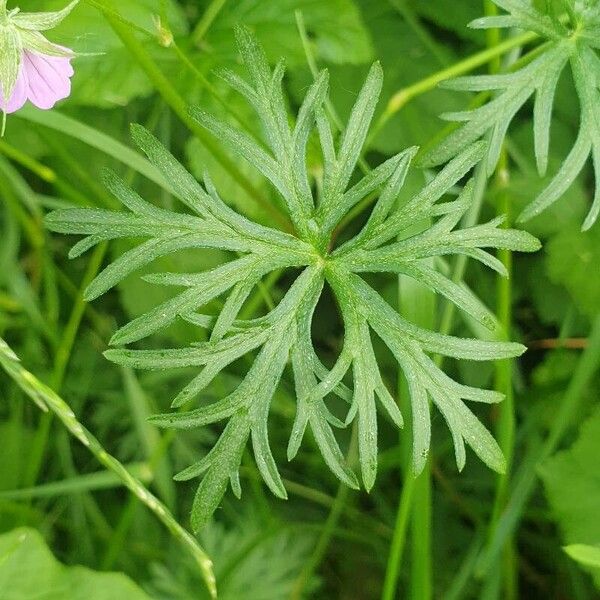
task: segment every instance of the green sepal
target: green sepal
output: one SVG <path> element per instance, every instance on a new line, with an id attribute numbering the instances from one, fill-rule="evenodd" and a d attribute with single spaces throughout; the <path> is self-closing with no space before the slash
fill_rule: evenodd
<path id="1" fill-rule="evenodd" d="M 79 0 L 74 0 L 61 10 L 53 12 L 40 12 L 34 13 L 20 12 L 11 18 L 12 23 L 20 29 L 30 31 L 44 31 L 55 28 L 67 17 L 79 2 Z"/>
<path id="2" fill-rule="evenodd" d="M 16 84 L 21 64 L 22 50 L 20 37 L 15 28 L 9 25 L 0 25 L 0 84 L 2 96 L 5 101 L 9 100 Z"/>
<path id="3" fill-rule="evenodd" d="M 18 34 L 21 40 L 21 44 L 23 49 L 31 52 L 48 56 L 59 57 L 74 57 L 74 53 L 70 50 L 59 46 L 49 41 L 40 33 L 36 31 L 20 31 Z"/>

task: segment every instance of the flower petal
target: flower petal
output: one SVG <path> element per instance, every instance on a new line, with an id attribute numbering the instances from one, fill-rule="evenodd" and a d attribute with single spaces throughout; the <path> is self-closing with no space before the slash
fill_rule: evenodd
<path id="1" fill-rule="evenodd" d="M 56 102 L 69 96 L 71 91 L 71 85 L 70 78 L 74 72 L 70 62 L 71 58 L 65 57 L 55 57 L 33 53 L 25 51 L 23 57 L 23 63 L 28 81 L 28 99 L 36 106 L 41 109 L 51 109 Z"/>
<path id="2" fill-rule="evenodd" d="M 13 113 L 21 109 L 27 100 L 28 96 L 28 83 L 27 74 L 22 61 L 21 61 L 21 64 L 13 92 L 7 102 L 3 100 L 1 93 L 0 96 L 0 110 L 8 114 Z"/>

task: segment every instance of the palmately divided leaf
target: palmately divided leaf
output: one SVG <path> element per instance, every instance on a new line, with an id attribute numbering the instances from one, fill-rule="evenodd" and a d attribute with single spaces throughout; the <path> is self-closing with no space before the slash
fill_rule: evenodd
<path id="1" fill-rule="evenodd" d="M 156 259 L 190 248 L 215 248 L 231 252 L 229 260 L 206 271 L 186 273 L 155 273 L 142 276 L 148 284 L 172 287 L 173 296 L 120 328 L 110 341 L 114 347 L 139 342 L 140 348 L 110 348 L 105 357 L 123 366 L 141 369 L 189 368 L 193 374 L 171 402 L 178 410 L 150 418 L 156 426 L 190 430 L 220 422 L 225 427 L 208 454 L 176 476 L 179 480 L 202 477 L 192 508 L 192 526 L 201 529 L 217 508 L 228 486 L 240 497 L 239 466 L 244 451 L 250 442 L 260 475 L 274 494 L 285 499 L 286 493 L 269 440 L 270 405 L 290 362 L 297 403 L 287 450 L 288 460 L 294 459 L 309 431 L 330 470 L 349 487 L 359 488 L 359 482 L 334 431 L 352 425 L 356 428 L 361 478 L 367 491 L 376 483 L 379 412 L 395 427 L 402 427 L 404 421 L 392 391 L 395 378 L 378 361 L 375 336 L 388 347 L 406 377 L 412 402 L 414 472 L 419 473 L 428 458 L 431 438 L 430 404 L 438 408 L 450 428 L 459 469 L 465 465 L 467 444 L 489 467 L 502 472 L 504 460 L 492 436 L 467 407 L 467 402 L 494 403 L 503 399 L 498 393 L 462 385 L 441 371 L 430 358 L 432 354 L 477 361 L 516 357 L 525 350 L 520 344 L 460 338 L 421 328 L 401 317 L 363 277 L 365 273 L 406 274 L 442 295 L 489 328 L 496 326 L 493 316 L 469 290 L 433 267 L 435 257 L 464 254 L 502 273 L 502 266 L 489 249 L 535 251 L 540 243 L 528 233 L 501 228 L 502 218 L 464 229 L 457 228 L 472 201 L 472 183 L 465 184 L 457 199 L 449 196 L 487 152 L 484 142 L 469 143 L 414 196 L 400 202 L 402 186 L 417 148 L 398 153 L 351 185 L 383 82 L 381 68 L 374 64 L 358 96 L 346 129 L 336 138 L 323 110 L 328 88 L 327 72 L 319 74 L 310 88 L 295 120 L 288 117 L 281 81 L 285 72 L 280 62 L 272 72 L 258 42 L 244 28 L 237 31 L 240 50 L 251 77 L 249 82 L 229 72 L 221 75 L 255 107 L 264 128 L 265 144 L 206 113 L 191 110 L 200 123 L 245 158 L 274 185 L 296 230 L 291 234 L 263 226 L 242 217 L 225 204 L 208 176 L 201 185 L 149 131 L 133 125 L 132 137 L 167 181 L 186 212 L 167 211 L 142 199 L 117 176 L 107 172 L 104 183 L 125 208 L 124 212 L 95 209 L 58 210 L 48 215 L 46 224 L 55 231 L 86 236 L 71 250 L 74 257 L 105 240 L 132 238 L 132 247 L 101 271 L 86 291 L 88 300 L 99 296 Z M 325 284 L 333 291 L 344 325 L 344 344 L 330 368 L 320 356 L 312 336 L 313 317 Z M 265 315 L 243 314 L 264 277 L 278 270 L 294 271 L 293 281 Z M 160 348 L 144 346 L 146 338 L 163 330 L 179 318 L 198 331 L 198 340 L 186 347 Z M 352 238 L 335 248 L 333 233 L 356 205 L 375 194 L 378 199 L 364 227 Z M 243 358 L 249 365 L 233 390 L 219 399 L 203 393 L 220 373 Z M 319 136 L 322 152 L 322 180 L 315 182 L 307 167 L 307 142 L 313 131 Z M 330 402 L 336 395 L 348 409 L 345 415 L 337 417 Z M 217 315 L 209 314 L 216 304 L 221 306 Z"/>
<path id="2" fill-rule="evenodd" d="M 600 213 L 600 61 L 597 53 L 599 36 L 600 6 L 575 2 L 569 11 L 573 27 L 568 27 L 553 14 L 542 14 L 532 3 L 513 0 L 492 0 L 500 7 L 511 14 L 480 18 L 470 25 L 477 28 L 502 27 L 516 27 L 535 32 L 547 40 L 524 66 L 507 73 L 461 77 L 442 83 L 445 87 L 456 90 L 491 93 L 491 100 L 473 110 L 442 115 L 445 119 L 464 123 L 443 139 L 425 155 L 423 163 L 432 166 L 442 164 L 454 157 L 464 146 L 482 138 L 488 139 L 487 168 L 489 174 L 495 168 L 503 141 L 515 114 L 533 97 L 535 159 L 539 172 L 542 177 L 547 169 L 552 111 L 556 87 L 563 71 L 568 64 L 574 80 L 580 108 L 579 131 L 574 145 L 560 169 L 548 185 L 520 215 L 519 220 L 525 221 L 541 213 L 559 199 L 572 184 L 591 156 L 596 179 L 594 200 L 581 229 L 587 230 L 595 223 Z"/>

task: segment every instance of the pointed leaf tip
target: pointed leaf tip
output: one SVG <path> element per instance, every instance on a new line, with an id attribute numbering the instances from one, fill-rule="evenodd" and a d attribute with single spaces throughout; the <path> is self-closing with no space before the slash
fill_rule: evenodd
<path id="1" fill-rule="evenodd" d="M 497 462 L 497 463 L 488 465 L 494 470 L 494 471 L 501 475 L 505 475 L 506 473 L 507 468 L 506 459 L 502 455 L 502 459 Z"/>
<path id="2" fill-rule="evenodd" d="M 383 81 L 384 73 L 380 61 L 376 60 L 372 65 L 370 69 L 367 77 L 367 81 L 375 84 L 378 88 L 376 94 L 379 95 Z"/>
<path id="3" fill-rule="evenodd" d="M 118 363 L 118 357 L 121 351 L 118 349 L 108 349 L 103 352 L 103 356 L 109 361 L 114 363 Z"/>
<path id="4" fill-rule="evenodd" d="M 91 286 L 93 286 L 93 282 L 84 290 L 83 295 L 83 300 L 88 303 L 93 301 L 98 298 L 101 294 L 95 292 L 97 291 Z"/>

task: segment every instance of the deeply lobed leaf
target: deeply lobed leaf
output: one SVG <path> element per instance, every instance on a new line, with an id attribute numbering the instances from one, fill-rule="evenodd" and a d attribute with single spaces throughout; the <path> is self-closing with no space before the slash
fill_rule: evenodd
<path id="1" fill-rule="evenodd" d="M 362 483 L 369 490 L 376 482 L 379 410 L 398 428 L 404 421 L 378 360 L 372 336 L 376 335 L 389 348 L 408 380 L 412 402 L 414 471 L 424 468 L 431 440 L 430 402 L 440 410 L 452 434 L 459 469 L 465 465 L 467 444 L 493 469 L 503 470 L 503 458 L 492 436 L 467 407 L 467 401 L 490 403 L 502 400 L 498 393 L 465 386 L 451 379 L 432 362 L 430 353 L 468 360 L 493 360 L 519 356 L 525 348 L 519 344 L 459 338 L 425 330 L 405 320 L 363 279 L 363 273 L 404 273 L 428 286 L 491 329 L 496 324 L 492 316 L 468 289 L 431 267 L 431 257 L 465 254 L 502 273 L 502 266 L 488 251 L 491 247 L 534 252 L 540 244 L 527 233 L 501 228 L 501 219 L 466 229 L 457 228 L 472 199 L 472 184 L 466 184 L 458 198 L 446 202 L 446 197 L 487 153 L 485 143 L 468 144 L 418 194 L 400 203 L 399 196 L 416 148 L 408 149 L 383 163 L 354 184 L 350 184 L 364 144 L 382 85 L 382 68 L 374 64 L 355 103 L 346 130 L 336 139 L 324 113 L 328 76 L 322 72 L 309 89 L 294 123 L 288 117 L 281 84 L 284 72 L 281 63 L 272 72 L 257 41 L 244 29 L 238 30 L 240 50 L 250 75 L 249 83 L 230 73 L 222 74 L 255 108 L 265 129 L 265 144 L 199 110 L 190 111 L 200 124 L 227 143 L 267 178 L 282 198 L 295 229 L 292 235 L 253 223 L 226 206 L 208 177 L 201 186 L 149 132 L 137 125 L 132 128 L 134 140 L 168 182 L 188 212 L 172 212 L 147 203 L 114 174 L 106 174 L 105 183 L 128 211 L 118 212 L 95 209 L 57 211 L 47 216 L 47 225 L 56 231 L 87 236 L 71 251 L 76 256 L 103 240 L 134 238 L 137 243 L 98 275 L 86 291 L 89 300 L 106 292 L 136 270 L 159 258 L 189 248 L 216 248 L 236 253 L 228 262 L 201 273 L 159 273 L 143 277 L 149 283 L 180 288 L 173 297 L 121 327 L 110 342 L 118 346 L 138 342 L 181 319 L 198 330 L 198 342 L 182 348 L 142 349 L 111 348 L 105 357 L 121 365 L 143 369 L 193 368 L 199 372 L 175 396 L 172 406 L 185 408 L 200 397 L 200 407 L 152 417 L 158 426 L 186 429 L 226 422 L 219 439 L 207 455 L 178 475 L 178 480 L 203 476 L 193 504 L 192 523 L 197 530 L 212 516 L 229 484 L 239 497 L 239 464 L 249 440 L 261 475 L 274 494 L 284 499 L 286 492 L 269 444 L 268 425 L 271 402 L 290 361 L 296 394 L 296 412 L 287 448 L 288 460 L 296 455 L 308 429 L 332 472 L 350 487 L 359 488 L 359 480 L 346 460 L 334 430 L 356 422 Z M 334 292 L 344 324 L 344 345 L 335 363 L 328 369 L 318 355 L 311 331 L 314 313 L 325 284 Z M 294 269 L 298 274 L 279 302 L 263 317 L 242 319 L 239 312 L 265 276 L 281 269 Z M 374 193 L 379 197 L 366 224 L 355 237 L 333 249 L 333 233 L 352 208 Z M 223 369 L 244 357 L 250 364 L 239 384 L 225 397 L 209 403 L 201 396 Z M 322 147 L 323 177 L 315 186 L 306 166 L 307 141 L 315 130 Z M 346 419 L 335 416 L 328 405 L 333 394 L 348 404 Z M 199 311 L 218 301 L 222 306 L 216 317 Z"/>
<path id="2" fill-rule="evenodd" d="M 486 161 L 489 174 L 495 168 L 503 141 L 514 117 L 529 99 L 533 97 L 535 157 L 539 173 L 543 176 L 547 169 L 552 111 L 556 87 L 563 71 L 568 64 L 574 80 L 580 108 L 579 131 L 574 145 L 560 169 L 547 186 L 520 215 L 520 221 L 525 221 L 541 213 L 559 199 L 575 180 L 591 155 L 596 180 L 594 199 L 582 227 L 585 231 L 594 224 L 600 213 L 600 91 L 599 85 L 600 61 L 596 51 L 599 46 L 600 5 L 575 1 L 569 10 L 569 25 L 551 10 L 548 14 L 541 13 L 532 3 L 515 0 L 492 0 L 510 14 L 478 19 L 470 25 L 477 28 L 502 27 L 516 27 L 535 32 L 547 40 L 525 65 L 503 74 L 467 76 L 445 82 L 443 86 L 458 90 L 490 93 L 490 100 L 475 110 L 443 115 L 445 119 L 464 123 L 439 142 L 424 158 L 425 165 L 439 165 L 449 160 L 468 144 L 485 137 L 489 143 Z"/>

